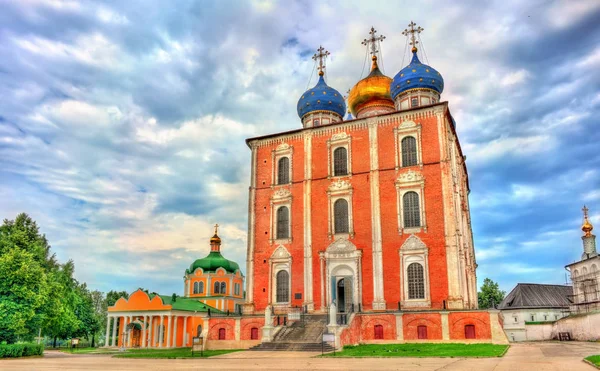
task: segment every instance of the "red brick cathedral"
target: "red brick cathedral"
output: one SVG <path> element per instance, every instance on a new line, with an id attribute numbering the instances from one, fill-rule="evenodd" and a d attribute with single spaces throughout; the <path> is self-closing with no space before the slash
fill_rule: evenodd
<path id="1" fill-rule="evenodd" d="M 327 85 L 324 79 L 324 59 L 329 53 L 320 48 L 314 58 L 319 62 L 319 80 L 316 86 L 303 94 L 298 103 L 298 111 L 303 127 L 296 130 L 247 139 L 247 144 L 252 149 L 247 267 L 247 304 L 254 311 L 263 311 L 268 304 L 276 307 L 305 306 L 310 311 L 325 311 L 333 301 L 339 311 L 348 311 L 352 305 L 363 310 L 410 309 L 477 309 L 475 262 L 468 198 L 469 189 L 467 170 L 448 103 L 439 101 L 445 84 L 439 72 L 419 60 L 415 38 L 412 42 L 412 61 L 392 79 L 382 74 L 378 66 L 378 44 L 383 38 L 372 29 L 366 43 L 372 54 L 371 72 L 351 89 L 348 99 L 349 116 L 344 120 L 345 104 L 342 94 Z M 420 30 L 413 26 L 405 33 L 412 35 Z"/>
<path id="2" fill-rule="evenodd" d="M 252 153 L 249 199 L 249 225 L 247 259 L 247 289 L 244 313 L 263 313 L 267 307 L 277 312 L 300 306 L 310 313 L 328 313 L 333 305 L 337 312 L 385 313 L 414 311 L 438 324 L 440 339 L 444 320 L 432 310 L 440 312 L 477 309 L 476 269 L 468 198 L 469 190 L 467 169 L 448 103 L 439 100 L 445 84 L 440 73 L 419 60 L 417 35 L 422 29 L 411 22 L 405 33 L 412 46 L 412 61 L 392 78 L 383 75 L 378 66 L 379 46 L 382 39 L 373 28 L 364 43 L 371 53 L 372 65 L 368 76 L 357 82 L 349 93 L 347 118 L 344 97 L 325 82 L 325 59 L 329 53 L 320 47 L 313 58 L 317 61 L 319 76 L 318 83 L 299 98 L 297 109 L 302 125 L 300 129 L 247 139 Z M 490 337 L 489 315 L 485 313 L 484 332 Z"/>

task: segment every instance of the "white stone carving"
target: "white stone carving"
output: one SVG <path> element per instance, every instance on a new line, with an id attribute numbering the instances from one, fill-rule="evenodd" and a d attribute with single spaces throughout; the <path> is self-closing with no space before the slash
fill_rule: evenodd
<path id="1" fill-rule="evenodd" d="M 337 140 L 344 139 L 348 138 L 348 136 L 346 132 L 339 132 L 341 133 L 337 133 L 333 135 L 332 135 L 331 139 L 332 141 Z"/>
<path id="2" fill-rule="evenodd" d="M 356 251 L 356 246 L 351 242 L 346 239 L 342 238 L 339 238 L 327 247 L 326 251 L 329 253 L 343 253 Z"/>
<path id="3" fill-rule="evenodd" d="M 273 253 L 271 256 L 271 259 L 287 259 L 291 256 L 287 249 L 282 245 L 280 245 Z"/>
<path id="4" fill-rule="evenodd" d="M 338 180 L 333 182 L 329 187 L 330 192 L 331 191 L 340 191 L 345 190 L 352 189 L 352 185 L 349 181 L 345 180 L 338 179 Z"/>
<path id="5" fill-rule="evenodd" d="M 272 198 L 275 199 L 281 199 L 291 197 L 291 191 L 285 188 L 281 188 L 277 190 L 274 193 Z"/>
<path id="6" fill-rule="evenodd" d="M 287 143 L 283 143 L 279 145 L 276 148 L 277 152 L 278 151 L 286 150 L 290 148 L 290 145 Z"/>
<path id="7" fill-rule="evenodd" d="M 399 129 L 410 128 L 416 127 L 418 125 L 413 121 L 404 121 L 399 125 Z"/>
<path id="8" fill-rule="evenodd" d="M 416 236 L 412 233 L 407 240 L 402 244 L 401 249 L 402 250 L 427 250 L 427 246 Z"/>
<path id="9" fill-rule="evenodd" d="M 419 172 L 417 172 L 413 170 L 410 170 L 407 172 L 399 175 L 396 182 L 398 183 L 419 182 L 423 181 L 424 179 L 423 175 Z"/>

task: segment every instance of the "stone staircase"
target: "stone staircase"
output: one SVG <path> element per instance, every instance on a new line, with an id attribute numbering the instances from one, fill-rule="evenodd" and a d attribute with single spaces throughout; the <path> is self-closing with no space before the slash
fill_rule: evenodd
<path id="1" fill-rule="evenodd" d="M 275 336 L 271 342 L 264 342 L 250 349 L 256 351 L 313 351 L 317 352 L 321 351 L 330 352 L 334 350 L 332 344 L 322 344 L 322 336 L 326 329 L 327 315 L 304 315 L 304 321 L 295 321 L 289 326 L 283 327 Z"/>

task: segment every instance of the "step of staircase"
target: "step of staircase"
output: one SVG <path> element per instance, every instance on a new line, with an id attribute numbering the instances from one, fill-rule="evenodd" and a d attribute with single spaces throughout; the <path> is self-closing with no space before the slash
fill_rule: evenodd
<path id="1" fill-rule="evenodd" d="M 264 342 L 250 349 L 257 351 L 272 351 L 276 350 L 287 351 L 322 351 L 329 352 L 335 349 L 329 344 L 322 344 L 322 334 L 326 331 L 327 315 L 305 315 L 303 321 L 296 321 L 287 326 L 283 327 L 275 336 L 271 342 Z"/>

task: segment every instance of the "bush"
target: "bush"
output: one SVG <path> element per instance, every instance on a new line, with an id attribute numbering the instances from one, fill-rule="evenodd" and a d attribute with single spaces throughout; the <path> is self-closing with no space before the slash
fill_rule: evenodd
<path id="1" fill-rule="evenodd" d="M 29 343 L 25 343 L 23 344 L 0 344 L 0 358 L 16 358 L 25 356 L 43 355 L 43 345 L 39 344 Z"/>

